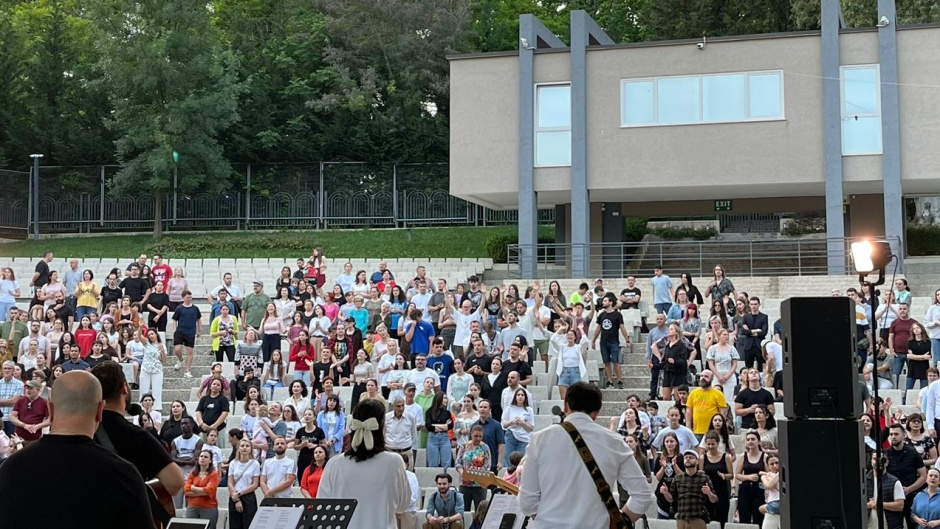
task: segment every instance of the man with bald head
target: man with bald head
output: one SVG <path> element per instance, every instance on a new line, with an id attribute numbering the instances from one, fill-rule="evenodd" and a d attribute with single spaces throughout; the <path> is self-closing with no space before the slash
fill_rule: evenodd
<path id="1" fill-rule="evenodd" d="M 92 438 L 102 417 L 104 406 L 101 385 L 93 375 L 84 371 L 72 371 L 59 377 L 48 409 L 52 422 L 50 434 L 11 456 L 0 466 L 0 527 L 68 527 L 72 529 L 93 529 L 154 528 L 144 480 L 132 465 L 115 454 L 95 444 Z M 35 490 L 43 490 L 56 498 L 73 497 L 77 491 L 93 490 L 103 498 L 121 498 L 104 504 L 78 507 L 68 502 L 48 502 L 48 494 L 36 494 Z"/>
<path id="2" fill-rule="evenodd" d="M 700 375 L 699 386 L 691 391 L 687 400 L 686 417 L 686 426 L 690 427 L 700 442 L 708 430 L 712 417 L 719 412 L 728 420 L 728 404 L 721 389 L 711 384 L 715 375 L 708 369 L 702 371 Z"/>

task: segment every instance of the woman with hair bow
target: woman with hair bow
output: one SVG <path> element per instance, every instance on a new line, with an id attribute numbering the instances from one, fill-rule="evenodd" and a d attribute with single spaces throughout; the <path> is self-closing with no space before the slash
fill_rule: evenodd
<path id="1" fill-rule="evenodd" d="M 402 458 L 398 454 L 385 451 L 385 409 L 378 400 L 369 399 L 360 402 L 353 411 L 352 418 L 349 423 L 350 433 L 350 449 L 341 456 L 330 458 L 325 468 L 319 485 L 318 498 L 358 499 L 359 503 L 348 527 L 397 529 L 397 514 L 405 511 L 411 502 L 411 492 Z M 383 479 L 375 478 L 384 475 Z"/>

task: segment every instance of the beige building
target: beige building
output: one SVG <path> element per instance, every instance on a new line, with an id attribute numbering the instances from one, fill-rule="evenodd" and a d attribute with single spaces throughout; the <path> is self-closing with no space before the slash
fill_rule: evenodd
<path id="1" fill-rule="evenodd" d="M 520 244 L 534 243 L 530 236 L 534 208 L 556 208 L 566 242 L 578 244 L 610 240 L 605 222 L 621 223 L 624 216 L 670 217 L 817 211 L 827 218 L 828 237 L 903 236 L 903 196 L 940 194 L 940 36 L 940 26 L 896 28 L 890 21 L 885 27 L 847 30 L 840 28 L 830 0 L 823 3 L 823 31 L 651 43 L 612 44 L 591 21 L 572 18 L 572 46 L 554 42 L 537 21 L 523 17 L 519 52 L 451 56 L 451 194 L 491 208 L 520 209 Z M 575 276 L 586 276 L 588 257 L 573 249 L 571 268 Z"/>

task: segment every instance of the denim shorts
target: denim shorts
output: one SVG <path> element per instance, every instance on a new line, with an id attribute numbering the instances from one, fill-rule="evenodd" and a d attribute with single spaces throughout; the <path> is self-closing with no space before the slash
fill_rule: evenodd
<path id="1" fill-rule="evenodd" d="M 570 386 L 573 384 L 582 380 L 579 367 L 567 367 L 563 368 L 558 383 L 559 386 Z"/>
<path id="2" fill-rule="evenodd" d="M 602 357 L 602 361 L 606 364 L 611 363 L 620 363 L 620 346 L 619 342 L 611 342 L 607 343 L 603 342 L 600 345 L 600 352 Z"/>

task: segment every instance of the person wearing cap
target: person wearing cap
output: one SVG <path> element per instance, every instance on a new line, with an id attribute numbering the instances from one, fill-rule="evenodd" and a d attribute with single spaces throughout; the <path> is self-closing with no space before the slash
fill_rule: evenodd
<path id="1" fill-rule="evenodd" d="M 270 297 L 263 292 L 264 283 L 258 279 L 253 282 L 253 292 L 244 298 L 241 311 L 241 317 L 243 325 L 247 328 L 259 329 L 263 318 L 266 312 L 266 307 L 271 301 Z"/>
<path id="2" fill-rule="evenodd" d="M 11 412 L 17 400 L 21 398 L 24 392 L 24 387 L 23 382 L 14 377 L 15 362 L 8 360 L 3 362 L 2 367 L 2 378 L 0 378 L 0 415 L 3 421 L 3 431 L 8 435 L 12 435 L 16 426 L 9 420 Z"/>
<path id="3" fill-rule="evenodd" d="M 25 398 L 18 399 L 14 405 L 10 414 L 10 421 L 15 427 L 15 434 L 24 441 L 24 446 L 39 439 L 42 435 L 42 430 L 51 424 L 48 407 L 46 400 L 39 396 L 42 389 L 42 384 L 35 380 L 29 380 L 25 385 Z"/>
<path id="4" fill-rule="evenodd" d="M 675 506 L 677 525 L 677 529 L 705 529 L 707 525 L 706 502 L 716 503 L 718 499 L 712 488 L 711 480 L 699 467 L 699 454 L 694 450 L 690 449 L 683 452 L 683 459 L 685 466 L 685 471 L 677 476 L 668 488 L 664 483 L 659 490 L 667 500 Z"/>

